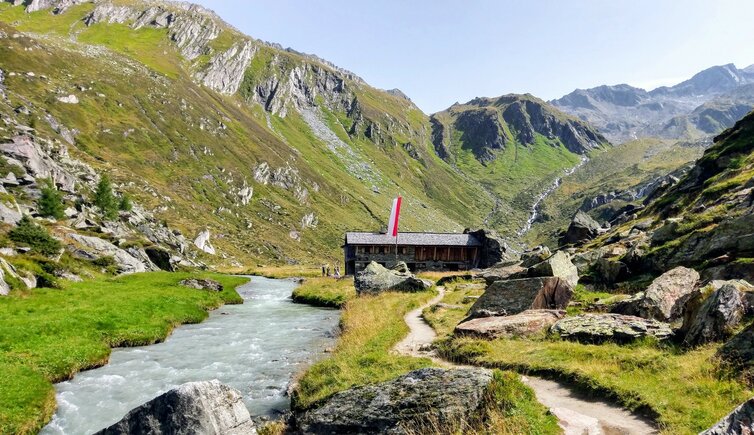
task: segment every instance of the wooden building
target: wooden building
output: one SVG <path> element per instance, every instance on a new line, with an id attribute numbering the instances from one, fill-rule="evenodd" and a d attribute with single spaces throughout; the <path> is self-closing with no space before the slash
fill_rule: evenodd
<path id="1" fill-rule="evenodd" d="M 370 262 L 374 261 L 387 267 L 392 267 L 398 262 L 405 262 L 412 271 L 431 270 L 446 270 L 451 271 L 472 269 L 479 266 L 480 259 L 483 243 L 474 234 L 444 233 L 399 233 L 396 245 L 396 239 L 388 234 L 365 232 L 347 232 L 345 236 L 344 253 L 346 274 L 354 274 L 364 269 Z"/>

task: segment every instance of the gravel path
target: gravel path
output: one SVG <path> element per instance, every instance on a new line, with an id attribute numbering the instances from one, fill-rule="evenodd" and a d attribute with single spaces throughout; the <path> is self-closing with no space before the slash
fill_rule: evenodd
<path id="1" fill-rule="evenodd" d="M 522 376 L 523 382 L 533 389 L 538 400 L 558 418 L 565 435 L 633 435 L 656 434 L 657 430 L 649 421 L 613 404 L 600 400 L 586 397 L 558 382 L 530 376 Z M 443 286 L 438 288 L 440 294 L 424 305 L 408 313 L 404 319 L 410 330 L 409 334 L 394 347 L 394 351 L 402 355 L 430 358 L 440 366 L 449 367 L 462 367 L 439 358 L 430 348 L 431 344 L 436 338 L 436 333 L 424 320 L 422 316 L 423 310 L 441 301 L 445 294 Z"/>

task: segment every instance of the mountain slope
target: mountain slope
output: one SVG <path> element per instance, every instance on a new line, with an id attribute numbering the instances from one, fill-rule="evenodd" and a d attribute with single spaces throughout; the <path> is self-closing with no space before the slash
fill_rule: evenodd
<path id="1" fill-rule="evenodd" d="M 1 133 L 8 138 L 22 131 L 69 146 L 70 154 L 107 173 L 150 211 L 191 237 L 208 227 L 220 254 L 212 260 L 230 266 L 267 260 L 286 261 L 334 259 L 344 230 L 355 228 L 380 229 L 392 196 L 402 192 L 407 198 L 402 227 L 407 230 L 456 230 L 478 224 L 493 205 L 487 193 L 434 155 L 426 116 L 407 99 L 371 87 L 357 77 L 316 58 L 257 41 L 240 34 L 204 8 L 177 3 L 107 1 L 27 12 L 23 6 L 0 3 L 0 60 L 5 98 L 0 108 L 6 126 Z"/>
<path id="2" fill-rule="evenodd" d="M 525 228 L 530 209 L 538 196 L 550 186 L 564 171 L 577 165 L 587 156 L 608 146 L 607 140 L 588 125 L 559 111 L 543 101 L 529 95 L 511 95 L 494 98 L 477 98 L 463 105 L 457 104 L 444 111 L 431 115 L 433 145 L 437 154 L 472 179 L 479 180 L 498 200 L 495 211 L 488 216 L 487 222 L 494 227 L 503 228 L 513 233 Z"/>
<path id="3" fill-rule="evenodd" d="M 662 87 L 649 91 L 627 85 L 601 86 L 589 89 L 580 89 L 552 102 L 558 108 L 593 124 L 615 144 L 642 137 L 655 137 L 667 139 L 694 139 L 711 136 L 722 131 L 754 107 L 754 99 L 750 87 L 754 82 L 754 75 L 749 68 L 739 69 L 732 64 L 710 67 L 696 74 L 692 78 L 671 87 Z M 708 112 L 700 116 L 699 112 Z"/>

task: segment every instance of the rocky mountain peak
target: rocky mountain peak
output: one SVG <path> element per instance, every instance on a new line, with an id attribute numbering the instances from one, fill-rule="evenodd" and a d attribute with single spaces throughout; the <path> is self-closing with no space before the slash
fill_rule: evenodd
<path id="1" fill-rule="evenodd" d="M 549 104 L 528 94 L 509 94 L 494 98 L 478 97 L 462 105 L 454 105 L 445 111 L 432 115 L 434 145 L 440 156 L 447 155 L 449 134 L 442 131 L 444 128 L 461 133 L 463 148 L 472 150 L 477 159 L 484 163 L 495 159 L 496 150 L 501 150 L 509 143 L 515 142 L 527 146 L 532 146 L 539 137 L 562 143 L 569 151 L 579 154 L 584 154 L 607 143 L 606 139 L 585 123 L 561 112 Z"/>

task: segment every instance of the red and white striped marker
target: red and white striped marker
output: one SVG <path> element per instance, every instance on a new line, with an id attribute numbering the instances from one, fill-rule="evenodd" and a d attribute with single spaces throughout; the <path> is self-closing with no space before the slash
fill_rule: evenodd
<path id="1" fill-rule="evenodd" d="M 397 237 L 398 233 L 398 225 L 400 213 L 402 198 L 403 197 L 399 196 L 393 200 L 392 208 L 390 218 L 388 225 L 388 233 L 393 237 Z"/>

